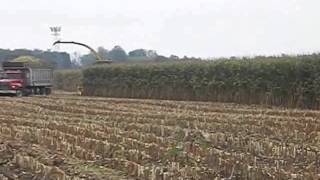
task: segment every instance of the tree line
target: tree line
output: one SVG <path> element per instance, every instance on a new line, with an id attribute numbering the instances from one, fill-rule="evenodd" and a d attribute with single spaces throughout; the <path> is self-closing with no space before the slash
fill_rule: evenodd
<path id="1" fill-rule="evenodd" d="M 69 69 L 73 67 L 73 62 L 72 64 L 70 56 L 68 53 L 62 52 L 56 52 L 39 50 L 17 49 L 13 50 L 5 49 L 0 49 L 0 63 L 7 61 L 10 61 L 20 57 L 25 56 L 33 57 L 37 59 L 40 59 L 44 61 L 49 64 L 56 69 Z"/>
<path id="2" fill-rule="evenodd" d="M 47 50 L 46 51 L 37 49 L 33 50 L 25 49 L 17 49 L 13 50 L 5 49 L 0 49 L 0 63 L 7 61 L 10 61 L 23 56 L 27 56 L 42 60 L 49 64 L 56 69 L 72 69 L 89 66 L 95 63 L 96 59 L 93 53 L 84 54 L 77 57 L 73 57 L 69 54 L 65 52 L 59 52 Z M 172 55 L 168 57 L 159 54 L 154 50 L 143 49 L 143 48 L 133 50 L 128 52 L 120 46 L 115 46 L 110 50 L 108 50 L 103 47 L 96 48 L 98 53 L 103 59 L 108 59 L 113 61 L 113 63 L 136 63 L 141 62 L 145 63 L 152 62 L 167 62 L 185 60 L 200 60 L 200 58 L 188 57 L 185 56 L 181 58 L 175 55 Z"/>
<path id="3" fill-rule="evenodd" d="M 104 59 L 108 59 L 113 61 L 115 63 L 130 63 L 145 62 L 143 63 L 152 62 L 166 62 L 170 61 L 187 60 L 200 60 L 200 58 L 189 57 L 185 56 L 181 58 L 175 55 L 171 55 L 167 57 L 163 55 L 159 55 L 155 50 L 141 49 L 143 48 L 133 50 L 128 52 L 128 53 L 120 46 L 116 46 L 109 50 L 108 50 L 103 47 L 99 47 L 97 50 L 98 54 Z M 96 59 L 93 53 L 89 53 L 84 55 L 80 57 L 80 66 L 89 66 L 95 63 Z"/>

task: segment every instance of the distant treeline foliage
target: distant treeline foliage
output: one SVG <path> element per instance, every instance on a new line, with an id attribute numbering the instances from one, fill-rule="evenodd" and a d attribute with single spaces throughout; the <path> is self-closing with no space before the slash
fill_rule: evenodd
<path id="1" fill-rule="evenodd" d="M 110 51 L 102 47 L 99 47 L 97 51 L 100 56 L 104 59 L 108 59 L 113 61 L 113 63 L 129 63 L 146 62 L 144 63 L 151 62 L 166 62 L 171 61 L 180 60 L 179 56 L 173 55 L 169 56 L 171 57 L 167 57 L 160 55 L 158 55 L 156 51 L 152 50 L 143 49 L 139 49 L 133 50 L 128 53 L 120 46 L 115 46 L 115 47 L 110 50 Z M 85 67 L 89 66 L 95 63 L 96 59 L 96 57 L 91 53 L 84 55 L 80 57 L 80 64 Z M 187 59 L 191 59 L 196 60 L 196 58 L 192 58 L 184 57 L 185 58 L 180 58 L 185 60 Z"/>
<path id="2" fill-rule="evenodd" d="M 284 106 L 288 107 L 319 108 L 320 88 L 320 57 L 317 53 L 313 55 L 298 56 L 292 57 L 287 56 L 277 57 L 267 57 L 245 58 L 239 59 L 235 58 L 222 60 L 210 61 L 191 61 L 168 63 L 140 64 L 118 64 L 99 66 L 95 66 L 88 68 L 83 71 L 83 82 L 85 95 L 94 96 L 120 97 L 133 98 L 151 98 L 181 100 L 194 100 L 224 102 L 232 102 L 248 104 L 262 104 Z"/>
<path id="3" fill-rule="evenodd" d="M 7 61 L 10 61 L 22 56 L 29 56 L 37 58 L 42 60 L 46 62 L 52 66 L 57 69 L 67 69 L 72 68 L 72 64 L 71 62 L 70 55 L 64 52 L 56 52 L 37 50 L 32 50 L 20 49 L 12 50 L 0 49 L 0 63 Z"/>

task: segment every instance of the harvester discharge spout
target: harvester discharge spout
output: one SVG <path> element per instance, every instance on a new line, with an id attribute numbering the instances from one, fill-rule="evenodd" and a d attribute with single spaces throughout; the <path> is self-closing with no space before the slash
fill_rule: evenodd
<path id="1" fill-rule="evenodd" d="M 105 60 L 101 58 L 101 57 L 94 49 L 87 45 L 82 43 L 71 41 L 60 41 L 60 40 L 55 42 L 54 41 L 53 46 L 57 44 L 74 44 L 79 45 L 85 47 L 91 51 L 94 55 L 96 58 L 96 63 L 94 64 L 99 64 L 110 63 L 113 61 L 109 60 Z"/>

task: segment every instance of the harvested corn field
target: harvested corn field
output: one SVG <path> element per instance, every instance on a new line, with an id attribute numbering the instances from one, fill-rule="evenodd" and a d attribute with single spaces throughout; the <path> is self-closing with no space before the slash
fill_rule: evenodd
<path id="1" fill-rule="evenodd" d="M 320 112 L 316 111 L 291 110 L 230 104 L 212 103 L 147 100 L 83 97 L 61 94 L 44 97 L 26 97 L 20 98 L 0 97 L 1 102 L 0 117 L 0 179 L 49 179 L 55 180 L 66 179 L 149 179 L 158 180 L 181 179 L 310 179 L 320 179 L 320 161 L 319 157 L 320 143 Z"/>

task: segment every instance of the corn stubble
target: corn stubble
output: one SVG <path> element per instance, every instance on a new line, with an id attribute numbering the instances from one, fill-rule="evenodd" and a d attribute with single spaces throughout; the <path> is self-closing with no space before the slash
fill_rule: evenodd
<path id="1" fill-rule="evenodd" d="M 101 167 L 118 173 L 109 175 L 117 179 L 147 179 L 156 180 L 189 179 L 320 179 L 319 155 L 320 145 L 320 112 L 303 110 L 269 109 L 257 106 L 249 106 L 229 104 L 148 100 L 142 100 L 64 96 L 55 95 L 50 97 L 12 98 L 2 98 L 2 107 L 0 111 L 0 142 L 11 141 L 16 141 L 41 148 L 48 152 L 60 154 L 69 162 L 73 160 L 92 163 L 99 171 L 95 169 L 89 173 L 96 174 L 95 179 L 107 179 L 102 176 L 107 171 L 101 171 Z M 80 172 L 76 173 L 72 163 L 52 164 L 46 162 L 37 155 L 21 151 L 12 151 L 13 156 L 9 160 L 12 165 L 32 174 L 34 179 L 51 179 L 55 180 L 74 179 L 91 179 Z M 9 175 L 0 170 L 0 179 L 10 179 Z M 0 147 L 0 155 L 12 146 Z M 0 160 L 0 167 L 5 165 L 1 155 Z"/>

